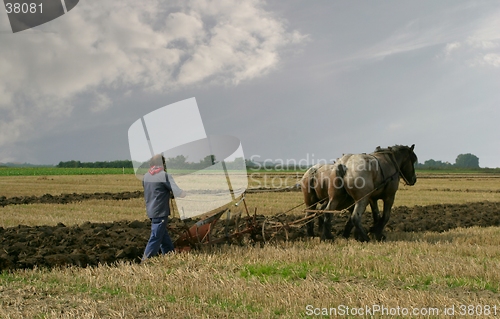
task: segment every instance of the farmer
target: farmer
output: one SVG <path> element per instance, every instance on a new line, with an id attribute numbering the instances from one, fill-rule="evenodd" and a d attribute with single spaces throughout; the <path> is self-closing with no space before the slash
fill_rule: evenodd
<path id="1" fill-rule="evenodd" d="M 169 199 L 172 191 L 175 197 L 185 197 L 186 193 L 176 185 L 172 177 L 165 172 L 165 159 L 160 153 L 152 157 L 149 162 L 150 169 L 143 177 L 144 196 L 145 200 L 147 215 L 151 222 L 151 234 L 143 255 L 142 261 L 143 261 L 158 254 L 160 250 L 164 254 L 174 251 L 174 247 L 171 239 L 168 233 L 167 228 L 168 217 L 170 213 Z"/>

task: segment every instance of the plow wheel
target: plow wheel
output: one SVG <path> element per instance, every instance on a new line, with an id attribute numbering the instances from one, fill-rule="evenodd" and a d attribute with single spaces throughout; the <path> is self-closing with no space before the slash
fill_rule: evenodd
<path id="1" fill-rule="evenodd" d="M 262 237 L 265 243 L 275 243 L 279 242 L 288 241 L 289 235 L 288 229 L 289 227 L 287 223 L 280 220 L 278 214 L 277 216 L 269 217 L 265 219 L 262 225 Z"/>

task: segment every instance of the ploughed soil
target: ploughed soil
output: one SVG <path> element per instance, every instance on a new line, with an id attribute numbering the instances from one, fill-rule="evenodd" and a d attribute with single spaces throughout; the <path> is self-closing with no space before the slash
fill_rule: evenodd
<path id="1" fill-rule="evenodd" d="M 92 193 L 76 194 L 78 193 L 54 195 L 48 194 L 40 196 L 23 196 L 6 198 L 5 196 L 0 196 L 0 207 L 10 205 L 30 204 L 37 203 L 64 204 L 94 199 L 103 200 L 125 200 L 135 198 L 143 198 L 143 191 L 133 191 L 135 192 L 103 193 Z"/>
<path id="2" fill-rule="evenodd" d="M 124 192 L 111 193 L 109 192 L 101 193 L 84 193 L 80 194 L 74 193 L 65 193 L 58 195 L 45 194 L 41 196 L 17 196 L 8 198 L 4 196 L 0 196 L 0 207 L 11 205 L 42 203 L 57 204 L 65 204 L 73 202 L 78 202 L 88 200 L 125 200 L 135 198 L 143 198 L 143 191 L 137 191 L 129 192 Z M 300 191 L 300 188 L 295 187 L 283 188 L 285 189 L 274 190 L 267 188 L 262 188 L 248 189 L 246 193 L 254 193 L 264 191 L 288 192 L 293 191 Z"/>
<path id="3" fill-rule="evenodd" d="M 66 226 L 61 223 L 55 226 L 19 226 L 7 228 L 0 227 L 0 270 L 73 265 L 83 267 L 101 264 L 109 264 L 119 261 L 139 262 L 150 233 L 150 220 L 122 221 L 106 223 L 92 223 L 88 222 L 74 226 Z M 392 233 L 403 232 L 421 232 L 426 231 L 441 232 L 459 227 L 486 226 L 500 226 L 500 203 L 490 202 L 479 202 L 459 205 L 454 204 L 406 207 L 404 206 L 393 208 L 390 220 L 386 227 L 386 234 L 389 239 Z M 304 217 L 304 214 L 295 214 L 266 217 L 256 215 L 254 231 L 245 234 L 243 240 L 236 240 L 233 236 L 229 242 L 242 245 L 259 244 L 263 242 L 262 229 L 266 231 L 266 241 L 273 232 L 272 225 L 281 225 L 288 224 L 288 240 L 301 240 L 307 237 L 305 227 L 295 227 L 293 223 Z M 212 238 L 223 238 L 235 230 L 235 218 L 227 219 L 224 213 L 212 232 Z M 174 241 L 185 232 L 186 227 L 193 225 L 195 221 L 182 221 L 173 218 L 169 223 L 170 235 Z M 332 233 L 336 236 L 341 236 L 347 216 L 334 216 L 332 222 Z M 363 219 L 365 227 L 368 229 L 372 222 L 371 214 L 366 213 Z M 278 241 L 287 239 L 282 228 L 273 239 Z M 241 218 L 238 224 L 240 231 L 246 228 L 245 220 Z M 191 248 L 199 247 L 204 245 L 195 245 Z"/>

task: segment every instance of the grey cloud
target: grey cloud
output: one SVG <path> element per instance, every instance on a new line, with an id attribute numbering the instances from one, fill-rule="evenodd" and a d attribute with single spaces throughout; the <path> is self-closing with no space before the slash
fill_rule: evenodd
<path id="1" fill-rule="evenodd" d="M 146 90 L 152 92 L 174 91 L 186 85 L 209 83 L 234 84 L 260 76 L 275 67 L 279 60 L 280 50 L 293 43 L 300 42 L 302 35 L 286 28 L 284 22 L 265 10 L 260 1 L 224 1 L 217 5 L 204 0 L 162 2 L 158 0 L 146 3 L 133 1 L 87 1 L 80 4 L 67 15 L 37 28 L 14 35 L 3 36 L 0 51 L 0 145 L 4 146 L 15 143 L 19 139 L 28 139 L 36 132 L 32 128 L 37 127 L 38 134 L 44 129 L 40 122 L 56 125 L 72 112 L 75 97 L 89 92 L 121 89 Z M 95 93 L 95 103 L 89 106 L 90 111 L 97 112 L 111 106 L 109 97 L 100 93 Z"/>

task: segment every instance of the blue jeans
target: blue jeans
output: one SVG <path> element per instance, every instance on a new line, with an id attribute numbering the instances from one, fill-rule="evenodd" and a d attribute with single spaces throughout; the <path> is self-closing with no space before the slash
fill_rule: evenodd
<path id="1" fill-rule="evenodd" d="M 163 254 L 174 251 L 174 247 L 171 239 L 168 233 L 167 228 L 167 217 L 162 218 L 155 218 L 151 219 L 151 235 L 145 249 L 144 254 L 142 260 L 155 256 L 159 253 L 160 249 Z"/>

